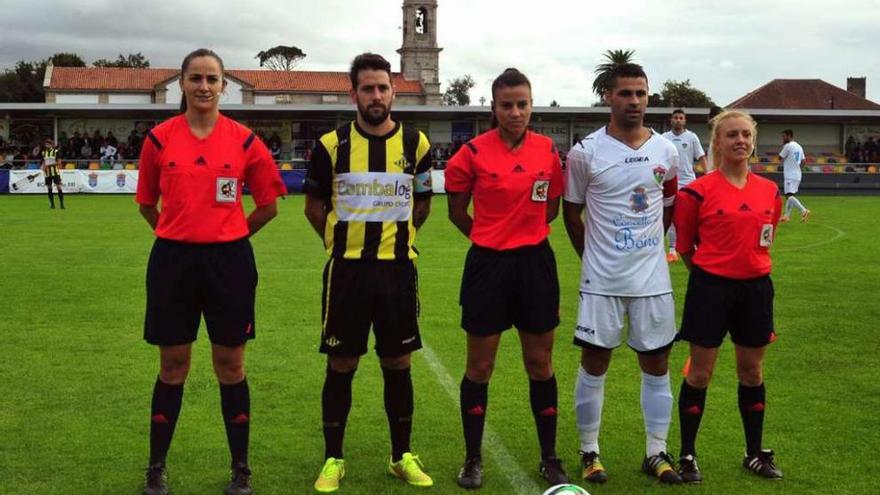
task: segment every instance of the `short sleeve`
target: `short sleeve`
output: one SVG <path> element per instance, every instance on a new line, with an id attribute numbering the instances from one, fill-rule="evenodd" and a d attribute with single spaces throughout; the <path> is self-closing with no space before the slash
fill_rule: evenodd
<path id="1" fill-rule="evenodd" d="M 790 148 L 789 144 L 785 144 L 779 154 L 780 157 L 784 159 L 788 157 L 790 153 Z"/>
<path id="2" fill-rule="evenodd" d="M 677 179 L 680 158 L 674 146 L 669 147 L 668 160 L 669 166 L 663 179 L 663 202 L 665 207 L 669 207 L 675 203 L 676 196 L 678 189 L 678 177 Z"/>
<path id="3" fill-rule="evenodd" d="M 417 199 L 424 199 L 429 197 L 433 194 L 432 181 L 431 175 L 433 166 L 429 139 L 419 130 L 419 141 L 416 152 L 416 157 L 417 161 L 415 169 L 414 180 L 414 197 Z"/>
<path id="4" fill-rule="evenodd" d="M 688 254 L 695 252 L 696 238 L 700 207 L 703 201 L 703 196 L 695 189 L 688 186 L 681 189 L 677 194 L 673 218 L 676 234 L 676 243 L 675 248 L 679 253 Z"/>
<path id="5" fill-rule="evenodd" d="M 319 140 L 316 144 L 312 153 L 303 187 L 303 191 L 310 196 L 327 201 L 330 200 L 332 192 L 332 164 L 330 156 L 323 142 Z"/>
<path id="6" fill-rule="evenodd" d="M 591 155 L 581 143 L 577 143 L 569 152 L 567 156 L 566 163 L 565 200 L 571 203 L 582 204 L 586 204 L 586 191 L 589 183 Z"/>
<path id="7" fill-rule="evenodd" d="M 277 197 L 286 195 L 287 191 L 271 153 L 261 139 L 254 139 L 247 151 L 247 169 L 245 179 L 257 207 L 265 206 L 273 202 Z"/>
<path id="8" fill-rule="evenodd" d="M 694 151 L 694 156 L 697 161 L 707 155 L 706 154 L 702 146 L 699 138 L 696 134 L 692 134 L 693 140 L 692 146 Z"/>
<path id="9" fill-rule="evenodd" d="M 447 192 L 455 193 L 460 192 L 472 192 L 475 176 L 473 163 L 475 156 L 475 152 L 476 148 L 471 143 L 467 143 L 458 150 L 453 157 L 448 160 L 445 172 L 445 188 Z"/>
<path id="10" fill-rule="evenodd" d="M 141 151 L 138 163 L 138 180 L 135 201 L 140 204 L 146 206 L 154 206 L 158 203 L 160 194 L 159 181 L 159 162 L 161 154 L 161 144 L 156 136 L 148 130 L 147 137 L 144 141 Z"/>

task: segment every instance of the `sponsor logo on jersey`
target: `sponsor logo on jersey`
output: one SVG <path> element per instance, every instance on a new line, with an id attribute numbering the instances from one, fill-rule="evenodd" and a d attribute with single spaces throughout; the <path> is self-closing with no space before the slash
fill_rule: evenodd
<path id="1" fill-rule="evenodd" d="M 630 204 L 632 211 L 639 213 L 643 212 L 647 210 L 649 206 L 647 192 L 643 186 L 639 186 L 634 189 L 630 199 Z"/>
<path id="2" fill-rule="evenodd" d="M 636 157 L 627 157 L 624 162 L 625 163 L 634 163 L 645 162 L 649 161 L 649 157 L 645 156 L 638 156 Z"/>
<path id="3" fill-rule="evenodd" d="M 226 203 L 234 203 L 237 198 L 237 194 L 238 190 L 237 186 L 238 178 L 218 177 L 216 180 L 216 194 L 215 198 L 217 202 Z"/>
<path id="4" fill-rule="evenodd" d="M 206 159 L 202 156 L 200 156 L 195 160 L 195 164 L 201 166 L 203 166 L 207 165 Z"/>
<path id="5" fill-rule="evenodd" d="M 412 167 L 412 164 L 407 160 L 405 156 L 401 155 L 399 159 L 394 162 L 394 166 L 395 165 L 399 167 L 403 170 L 405 170 Z"/>
<path id="6" fill-rule="evenodd" d="M 595 329 L 579 325 L 576 326 L 576 331 L 579 332 L 584 333 L 588 335 L 595 335 L 596 333 Z"/>
<path id="7" fill-rule="evenodd" d="M 325 340 L 325 344 L 331 348 L 336 347 L 342 343 L 332 335 L 331 337 Z"/>
<path id="8" fill-rule="evenodd" d="M 541 202 L 546 202 L 548 198 L 547 196 L 549 187 L 550 181 L 544 180 L 538 180 L 534 182 L 532 190 L 532 195 L 531 200 Z"/>
<path id="9" fill-rule="evenodd" d="M 409 174 L 379 172 L 344 173 L 336 176 L 333 186 L 336 210 L 340 220 L 345 221 L 406 221 L 411 217 L 414 188 L 413 176 Z M 420 178 L 420 180 L 428 180 L 430 176 L 428 172 L 428 178 Z"/>

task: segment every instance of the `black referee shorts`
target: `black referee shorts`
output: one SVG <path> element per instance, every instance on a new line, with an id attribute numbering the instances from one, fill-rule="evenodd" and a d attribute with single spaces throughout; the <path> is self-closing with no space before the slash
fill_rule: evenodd
<path id="1" fill-rule="evenodd" d="M 461 285 L 460 302 L 462 309 L 461 327 L 468 333 L 479 336 L 487 336 L 500 333 L 513 326 L 524 332 L 539 334 L 554 330 L 559 324 L 560 293 L 555 256 L 547 240 L 537 245 L 499 251 L 472 245 L 467 254 Z"/>
<path id="2" fill-rule="evenodd" d="M 325 266 L 323 277 L 322 310 L 322 330 L 320 352 L 331 355 L 360 356 L 367 352 L 369 333 L 371 326 L 375 335 L 375 351 L 379 357 L 399 357 L 422 348 L 418 325 L 419 306 L 417 270 L 412 260 L 391 261 L 353 260 L 331 258 Z"/>
<path id="3" fill-rule="evenodd" d="M 232 347 L 236 347 L 255 337 L 254 304 L 258 276 L 251 244 L 247 238 L 227 243 L 191 244 L 157 238 L 149 258 L 146 278 L 147 294 L 147 305 L 143 338 L 149 343 L 162 346 L 186 344 L 195 341 L 202 313 L 205 319 L 211 343 Z"/>
<path id="4" fill-rule="evenodd" d="M 740 280 L 723 277 L 709 273 L 693 265 L 690 273 L 684 307 L 680 336 L 684 340 L 706 348 L 715 348 L 721 345 L 726 334 L 729 330 L 733 343 L 746 347 L 762 347 L 770 343 L 774 329 L 773 320 L 773 310 L 774 288 L 769 275 L 752 279 Z"/>

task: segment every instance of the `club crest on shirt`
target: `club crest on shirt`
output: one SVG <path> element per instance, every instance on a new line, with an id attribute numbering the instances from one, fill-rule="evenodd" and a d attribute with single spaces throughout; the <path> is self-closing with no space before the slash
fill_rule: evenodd
<path id="1" fill-rule="evenodd" d="M 547 202 L 547 197 L 549 186 L 550 181 L 546 180 L 536 180 L 533 184 L 532 191 L 532 195 L 531 199 L 534 201 L 543 202 Z"/>
<path id="2" fill-rule="evenodd" d="M 655 180 L 658 184 L 662 184 L 664 178 L 667 172 L 666 168 L 662 166 L 657 166 L 653 169 L 653 173 Z"/>
<path id="3" fill-rule="evenodd" d="M 642 186 L 639 186 L 634 189 L 630 199 L 630 204 L 631 208 L 634 212 L 639 213 L 646 211 L 648 208 L 648 198 L 646 189 Z"/>
<path id="4" fill-rule="evenodd" d="M 688 144 L 684 142 L 682 143 L 681 144 L 682 148 L 686 149 L 688 145 Z"/>
<path id="5" fill-rule="evenodd" d="M 232 203 L 236 201 L 238 189 L 237 184 L 238 178 L 218 177 L 216 180 L 216 194 L 215 198 L 217 202 L 226 203 Z"/>

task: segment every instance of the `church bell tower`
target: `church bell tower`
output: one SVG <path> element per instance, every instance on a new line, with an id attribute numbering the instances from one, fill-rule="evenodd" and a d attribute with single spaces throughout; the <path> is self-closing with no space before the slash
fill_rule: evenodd
<path id="1" fill-rule="evenodd" d="M 420 81 L 425 91 L 427 105 L 439 105 L 443 102 L 440 92 L 439 67 L 439 54 L 442 49 L 437 46 L 437 0 L 404 0 L 402 7 L 403 13 L 403 22 L 402 26 L 403 38 L 402 45 L 397 51 L 400 55 L 400 62 L 401 72 L 406 79 Z"/>

